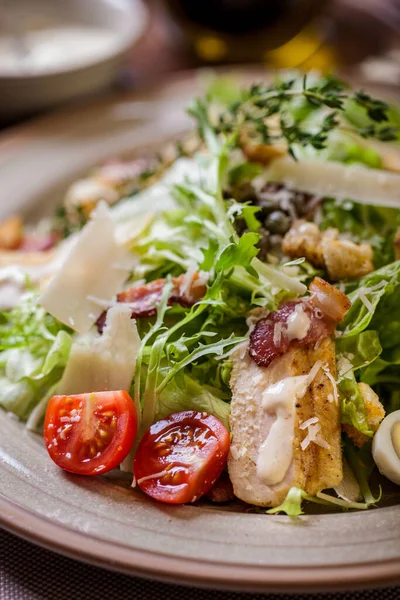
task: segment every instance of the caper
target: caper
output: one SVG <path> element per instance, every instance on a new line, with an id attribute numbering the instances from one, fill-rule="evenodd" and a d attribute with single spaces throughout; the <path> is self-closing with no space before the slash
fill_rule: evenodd
<path id="1" fill-rule="evenodd" d="M 257 197 L 257 199 L 256 204 L 261 207 L 264 212 L 268 214 L 269 213 L 279 208 L 279 202 L 270 198 L 266 197 L 261 194 Z"/>
<path id="2" fill-rule="evenodd" d="M 280 234 L 282 235 L 286 233 L 290 227 L 291 223 L 290 217 L 281 211 L 274 211 L 269 214 L 265 221 L 265 226 L 268 231 L 273 234 Z"/>
<path id="3" fill-rule="evenodd" d="M 267 258 L 268 253 L 270 250 L 270 237 L 269 233 L 264 227 L 260 227 L 259 232 L 259 234 L 262 236 L 257 244 L 257 246 L 260 250 L 259 249 L 258 257 L 261 261 L 265 262 Z"/>
<path id="4" fill-rule="evenodd" d="M 311 199 L 311 195 L 299 192 L 295 192 L 292 198 L 292 202 L 296 211 L 298 215 L 299 216 L 303 216 L 307 211 L 307 206 Z"/>
<path id="5" fill-rule="evenodd" d="M 256 192 L 250 182 L 243 182 L 232 187 L 230 191 L 233 198 L 239 202 L 250 202 L 255 205 L 257 202 Z"/>
<path id="6" fill-rule="evenodd" d="M 278 257 L 282 255 L 282 236 L 277 234 L 270 236 L 270 249 L 271 253 Z"/>

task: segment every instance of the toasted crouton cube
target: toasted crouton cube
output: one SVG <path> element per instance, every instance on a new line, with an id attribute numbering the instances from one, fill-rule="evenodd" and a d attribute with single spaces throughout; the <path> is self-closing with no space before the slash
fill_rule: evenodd
<path id="1" fill-rule="evenodd" d="M 0 223 L 0 248 L 6 250 L 14 250 L 18 248 L 21 244 L 23 237 L 23 223 L 21 218 L 17 216 L 12 216 Z"/>
<path id="2" fill-rule="evenodd" d="M 300 258 L 304 257 L 316 267 L 324 267 L 325 265 L 321 245 L 321 233 L 317 225 L 303 220 L 296 220 L 285 236 L 282 243 L 283 252 L 292 258 Z"/>
<path id="3" fill-rule="evenodd" d="M 304 257 L 316 267 L 327 269 L 330 280 L 335 281 L 351 278 L 360 277 L 374 270 L 373 259 L 373 251 L 370 244 L 356 244 L 350 241 L 339 239 L 339 233 L 337 229 L 331 228 L 321 232 L 317 225 L 303 220 L 296 220 L 282 241 L 283 252 L 292 258 L 299 258 Z"/>
<path id="4" fill-rule="evenodd" d="M 323 235 L 321 242 L 322 252 L 323 257 L 330 279 L 334 281 L 364 276 L 374 270 L 373 257 L 373 251 L 370 244 L 356 244 L 347 240 L 332 240 Z"/>

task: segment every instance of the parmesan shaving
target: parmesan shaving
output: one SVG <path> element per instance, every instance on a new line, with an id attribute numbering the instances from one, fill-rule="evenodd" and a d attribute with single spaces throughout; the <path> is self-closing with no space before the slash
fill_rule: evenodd
<path id="1" fill-rule="evenodd" d="M 332 385 L 333 394 L 333 398 L 336 404 L 340 403 L 339 402 L 339 396 L 337 388 L 337 384 L 332 374 L 329 369 L 327 364 L 326 364 L 322 366 L 323 371 L 330 381 Z M 329 400 L 329 395 L 328 398 Z"/>
<path id="2" fill-rule="evenodd" d="M 71 326 L 79 333 L 84 334 L 88 332 L 102 311 L 97 304 L 87 299 L 90 295 L 110 301 L 122 287 L 138 258 L 116 242 L 115 233 L 115 227 L 106 204 L 100 203 L 92 214 L 92 218 L 80 233 L 61 266 L 41 296 L 40 301 L 45 310 L 64 324 Z M 126 269 L 115 269 L 114 264 L 126 264 Z"/>
<path id="3" fill-rule="evenodd" d="M 287 187 L 325 197 L 333 197 L 339 200 L 351 199 L 363 203 L 375 205 L 398 207 L 400 202 L 400 178 L 398 174 L 379 171 L 359 165 L 345 165 L 338 162 L 324 161 L 317 159 L 304 159 L 298 162 L 289 157 L 283 157 L 272 161 L 265 173 L 266 181 L 284 183 Z"/>
<path id="4" fill-rule="evenodd" d="M 343 377 L 346 373 L 350 372 L 353 368 L 353 366 L 350 359 L 348 354 L 340 354 L 337 358 L 337 366 L 339 378 Z"/>
<path id="5" fill-rule="evenodd" d="M 282 325 L 284 325 L 280 322 L 278 322 L 274 324 L 273 342 L 276 347 L 280 347 L 279 346 L 281 342 L 282 334 Z"/>
<path id="6" fill-rule="evenodd" d="M 322 366 L 322 361 L 320 360 L 318 360 L 312 368 L 307 377 L 307 387 L 310 385 L 315 378 Z"/>
<path id="7" fill-rule="evenodd" d="M 365 306 L 367 308 L 368 312 L 372 313 L 374 312 L 374 308 L 372 304 L 368 299 L 365 294 L 360 290 L 358 294 L 358 297 Z"/>
<path id="8" fill-rule="evenodd" d="M 125 390 L 129 391 L 134 373 L 137 353 L 140 345 L 140 341 L 135 321 L 131 319 L 131 311 L 123 305 L 109 309 L 103 336 L 78 336 L 72 346 L 67 365 L 57 391 L 58 394 L 65 395 L 85 393 L 100 391 Z"/>
<path id="9" fill-rule="evenodd" d="M 308 433 L 305 439 L 301 443 L 301 449 L 304 451 L 308 447 L 311 442 L 325 449 L 329 449 L 330 447 L 328 443 L 320 436 L 321 426 L 318 421 L 319 420 L 315 421 L 316 418 L 312 418 L 302 424 L 308 423 L 306 427 L 299 427 L 302 429 L 308 428 Z"/>
<path id="10" fill-rule="evenodd" d="M 314 424 L 318 422 L 319 421 L 318 417 L 312 417 L 300 424 L 299 428 L 302 430 L 307 429 L 309 426 Z"/>

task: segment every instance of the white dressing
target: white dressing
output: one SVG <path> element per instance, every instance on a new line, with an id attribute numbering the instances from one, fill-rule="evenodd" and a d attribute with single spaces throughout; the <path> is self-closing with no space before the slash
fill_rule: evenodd
<path id="1" fill-rule="evenodd" d="M 295 419 L 295 405 L 297 400 L 303 397 L 322 365 L 321 361 L 318 361 L 307 375 L 288 377 L 274 384 L 267 387 L 262 396 L 262 405 L 265 410 L 276 417 L 267 437 L 261 445 L 257 460 L 257 475 L 266 485 L 276 485 L 283 480 L 292 462 Z"/>
<path id="2" fill-rule="evenodd" d="M 11 308 L 16 305 L 25 289 L 26 276 L 21 268 L 16 266 L 9 266 L 0 268 L 0 310 L 6 310 Z"/>
<path id="3" fill-rule="evenodd" d="M 308 375 L 289 377 L 267 388 L 263 394 L 262 403 L 264 408 L 270 413 L 276 413 L 276 419 L 271 428 L 268 436 L 260 448 L 257 463 L 257 476 L 269 485 L 274 485 L 282 481 L 292 461 L 293 451 L 295 407 L 295 400 L 304 396 L 307 388 Z"/>
<path id="4" fill-rule="evenodd" d="M 4 266 L 0 266 L 0 310 L 7 309 L 11 309 L 18 303 L 26 289 L 27 279 L 30 283 L 37 284 L 48 277 L 54 274 L 61 266 L 68 252 L 69 252 L 76 240 L 76 236 L 73 235 L 62 243 L 54 252 L 28 252 L 10 251 L 4 252 L 1 256 L 1 261 Z"/>
<path id="5" fill-rule="evenodd" d="M 292 313 L 287 320 L 286 327 L 286 335 L 289 341 L 296 339 L 300 340 L 305 338 L 309 330 L 311 322 L 302 305 L 298 304 L 295 309 Z"/>

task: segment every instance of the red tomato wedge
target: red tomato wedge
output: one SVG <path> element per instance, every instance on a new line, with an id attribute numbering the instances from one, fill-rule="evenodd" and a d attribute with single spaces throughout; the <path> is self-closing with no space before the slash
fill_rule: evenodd
<path id="1" fill-rule="evenodd" d="M 69 472 L 85 475 L 97 475 L 111 470 L 119 465 L 127 457 L 135 438 L 137 427 L 136 413 L 133 401 L 126 391 L 114 391 L 112 392 L 99 392 L 67 396 L 55 396 L 51 398 L 47 408 L 44 426 L 44 440 L 51 459 L 60 467 Z"/>
<path id="2" fill-rule="evenodd" d="M 140 442 L 134 460 L 134 473 L 137 483 L 142 491 L 159 501 L 172 504 L 180 504 L 193 502 L 208 492 L 220 475 L 226 462 L 230 444 L 230 436 L 224 425 L 215 417 L 206 413 L 189 411 L 174 414 L 152 425 Z"/>

